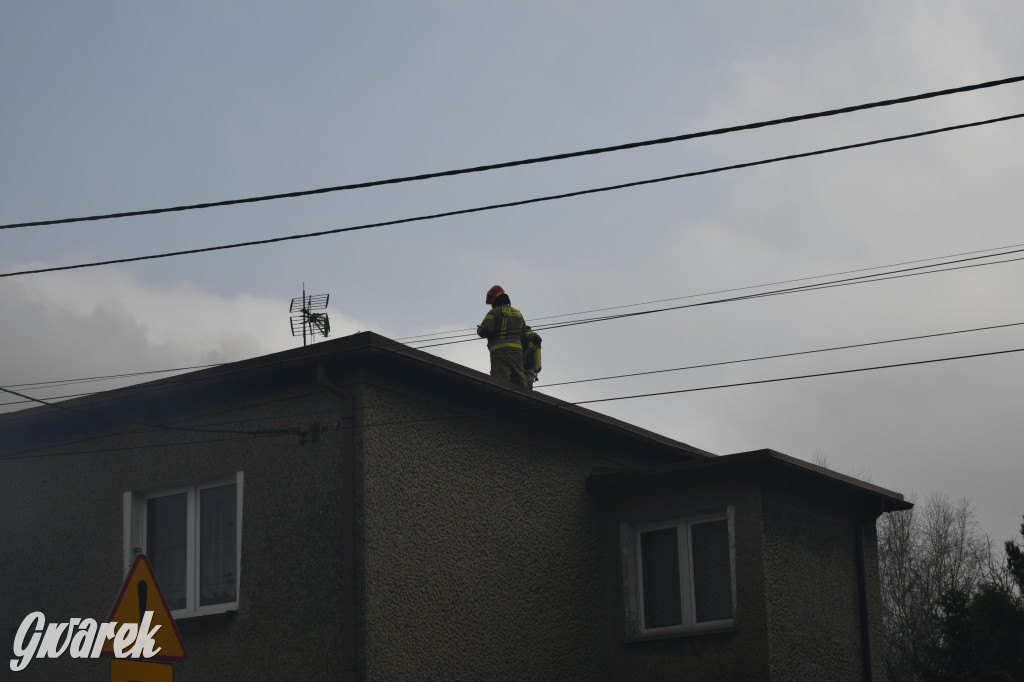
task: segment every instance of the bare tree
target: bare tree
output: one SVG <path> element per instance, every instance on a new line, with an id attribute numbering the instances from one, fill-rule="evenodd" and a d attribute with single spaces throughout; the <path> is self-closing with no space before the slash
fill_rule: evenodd
<path id="1" fill-rule="evenodd" d="M 919 679 L 919 674 L 941 643 L 942 597 L 951 591 L 971 595 L 981 582 L 989 579 L 992 565 L 992 544 L 990 538 L 979 530 L 972 505 L 965 499 L 954 502 L 939 494 L 934 494 L 912 510 L 883 515 L 878 525 L 880 566 L 888 673 L 893 682 Z"/>

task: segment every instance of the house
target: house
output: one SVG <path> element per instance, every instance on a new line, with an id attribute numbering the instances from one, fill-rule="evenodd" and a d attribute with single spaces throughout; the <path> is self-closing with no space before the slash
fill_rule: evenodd
<path id="1" fill-rule="evenodd" d="M 25 615 L 41 610 L 49 623 L 89 617 L 104 622 L 135 554 L 146 553 L 188 652 L 173 668 L 175 680 L 759 680 L 884 680 L 875 518 L 910 506 L 902 495 L 769 450 L 719 456 L 594 412 L 509 385 L 375 334 L 362 333 L 323 343 L 0 416 L 0 636 L 12 642 Z M 15 680 L 104 679 L 109 662 L 66 657 L 33 660 Z"/>

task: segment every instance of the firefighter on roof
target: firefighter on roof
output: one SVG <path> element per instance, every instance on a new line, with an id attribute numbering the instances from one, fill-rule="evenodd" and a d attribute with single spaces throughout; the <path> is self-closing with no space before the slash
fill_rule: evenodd
<path id="1" fill-rule="evenodd" d="M 520 312 L 511 306 L 509 297 L 500 286 L 496 285 L 487 292 L 485 302 L 493 307 L 476 330 L 479 336 L 486 339 L 490 355 L 491 367 L 490 374 L 495 377 L 502 378 L 518 386 L 529 387 L 524 371 L 524 340 L 531 331 Z"/>

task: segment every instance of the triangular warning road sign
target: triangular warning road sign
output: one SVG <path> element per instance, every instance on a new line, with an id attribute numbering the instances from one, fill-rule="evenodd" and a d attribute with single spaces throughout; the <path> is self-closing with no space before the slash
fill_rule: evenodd
<path id="1" fill-rule="evenodd" d="M 145 611 L 153 611 L 151 629 L 160 626 L 153 636 L 154 648 L 159 647 L 159 652 L 149 660 L 182 660 L 187 656 L 179 633 L 155 578 L 151 565 L 144 554 L 139 554 L 131 568 L 108 620 L 112 622 L 141 624 Z M 114 656 L 113 640 L 106 639 L 101 653 L 105 656 Z"/>

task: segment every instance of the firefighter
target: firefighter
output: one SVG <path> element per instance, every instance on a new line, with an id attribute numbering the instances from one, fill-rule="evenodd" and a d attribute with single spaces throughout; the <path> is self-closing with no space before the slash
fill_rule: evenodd
<path id="1" fill-rule="evenodd" d="M 493 307 L 476 330 L 479 336 L 486 339 L 490 355 L 491 366 L 490 375 L 507 380 L 518 386 L 529 387 L 524 371 L 524 336 L 531 332 L 520 312 L 511 306 L 509 297 L 500 286 L 496 285 L 487 292 L 485 302 Z"/>

